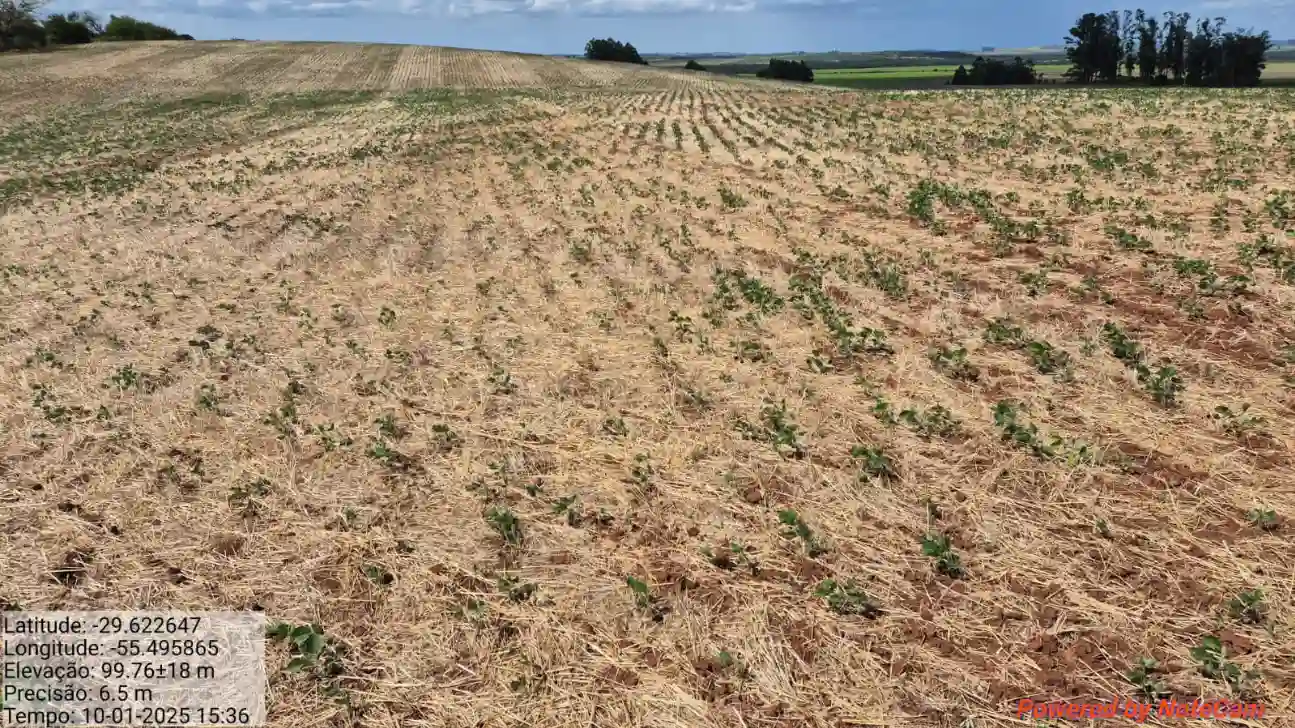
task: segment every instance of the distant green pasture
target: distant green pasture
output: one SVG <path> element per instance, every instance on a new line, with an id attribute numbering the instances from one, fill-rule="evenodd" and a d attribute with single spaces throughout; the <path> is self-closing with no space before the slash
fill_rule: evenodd
<path id="1" fill-rule="evenodd" d="M 852 88 L 923 88 L 943 86 L 952 79 L 957 65 L 903 66 L 860 69 L 825 69 L 815 70 L 815 82 L 820 84 Z M 1062 64 L 1043 64 L 1035 66 L 1045 78 L 1059 78 L 1069 66 Z"/>
<path id="2" fill-rule="evenodd" d="M 1295 61 L 1276 61 L 1274 62 L 1268 62 L 1262 76 L 1262 80 L 1286 80 L 1295 79 Z"/>
<path id="3" fill-rule="evenodd" d="M 931 65 L 927 66 L 899 66 L 872 68 L 840 68 L 815 70 L 815 83 L 832 86 L 867 89 L 918 89 L 944 86 L 952 78 L 957 65 Z M 1265 85 L 1295 85 L 1295 61 L 1274 61 L 1268 63 L 1263 75 Z M 1061 81 L 1069 67 L 1067 64 L 1037 64 L 1035 67 L 1045 81 Z"/>

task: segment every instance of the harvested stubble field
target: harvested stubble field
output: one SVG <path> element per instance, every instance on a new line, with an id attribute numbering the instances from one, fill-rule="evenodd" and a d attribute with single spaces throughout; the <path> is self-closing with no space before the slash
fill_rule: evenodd
<path id="1" fill-rule="evenodd" d="M 0 432 L 0 599 L 11 607 L 259 609 L 290 625 L 319 625 L 301 672 L 288 673 L 289 647 L 272 648 L 270 708 L 274 726 L 981 726 L 1010 721 L 1015 698 L 1227 697 L 1265 702 L 1270 726 L 1290 718 L 1295 677 L 1292 626 L 1295 403 L 1295 94 L 1279 91 L 1010 91 L 880 95 L 821 91 L 534 57 L 394 46 L 208 43 L 130 45 L 0 59 Z"/>

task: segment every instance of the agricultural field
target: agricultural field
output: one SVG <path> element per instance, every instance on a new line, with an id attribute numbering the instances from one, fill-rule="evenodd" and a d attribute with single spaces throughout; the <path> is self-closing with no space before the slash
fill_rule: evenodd
<path id="1" fill-rule="evenodd" d="M 879 88 L 883 89 L 940 87 L 948 85 L 958 65 L 946 66 L 887 67 L 871 69 L 830 69 L 816 70 L 814 80 L 816 84 L 849 88 Z"/>
<path id="2" fill-rule="evenodd" d="M 1295 85 L 1295 61 L 1269 61 L 1264 70 L 1261 83 L 1264 85 L 1283 86 Z"/>
<path id="3" fill-rule="evenodd" d="M 897 66 L 873 68 L 829 68 L 815 70 L 815 84 L 848 88 L 886 90 L 936 88 L 946 86 L 957 68 L 957 64 L 947 65 Z M 1287 86 L 1295 84 L 1295 62 L 1285 61 L 1270 61 L 1263 72 L 1263 86 Z M 1044 84 L 1064 83 L 1069 65 L 1064 63 L 1037 63 L 1036 68 Z M 746 76 L 754 79 L 754 73 Z"/>
<path id="4" fill-rule="evenodd" d="M 121 44 L 0 59 L 0 602 L 8 607 L 254 609 L 316 637 L 269 647 L 272 725 L 678 727 L 982 726 L 1015 724 L 1018 699 L 1205 698 L 1263 702 L 1274 727 L 1295 708 L 1295 553 L 1290 548 L 1295 499 L 1295 94 L 1285 91 L 1028 90 L 866 93 L 518 55 L 408 46 L 231 43 Z"/>
<path id="5" fill-rule="evenodd" d="M 711 73 L 754 78 L 757 72 L 768 67 L 770 58 L 803 61 L 815 70 L 816 76 L 842 74 L 836 85 L 859 88 L 880 88 L 889 89 L 929 87 L 933 85 L 932 73 L 939 73 L 938 69 L 948 68 L 947 76 L 951 76 L 959 63 L 971 64 L 977 55 L 956 51 L 920 51 L 844 52 L 835 51 L 823 53 L 796 53 L 714 57 L 699 56 L 695 59 Z M 644 57 L 653 67 L 665 69 L 683 69 L 690 57 L 684 56 L 661 57 L 648 55 Z M 1056 53 L 1026 56 L 1036 58 L 1036 62 L 1056 60 Z M 858 73 L 870 74 L 855 78 Z M 879 72 L 884 76 L 871 76 Z"/>
<path id="6" fill-rule="evenodd" d="M 814 84 L 864 90 L 917 90 L 947 87 L 959 63 L 955 62 L 929 65 L 905 65 L 845 67 L 815 67 Z M 1285 87 L 1295 85 L 1295 62 L 1279 60 L 1268 62 L 1262 77 L 1262 86 Z M 1070 67 L 1066 62 L 1036 62 L 1035 67 L 1043 84 L 1058 84 L 1067 82 L 1065 75 Z M 757 79 L 756 65 L 744 58 L 743 72 L 734 75 L 747 79 Z M 727 73 L 734 63 L 725 63 L 730 59 L 719 59 L 707 68 L 721 74 Z"/>
<path id="7" fill-rule="evenodd" d="M 770 57 L 802 60 L 816 68 L 868 68 L 918 66 L 953 62 L 954 66 L 963 59 L 972 60 L 976 54 L 962 51 L 914 51 L 849 52 L 836 51 L 828 52 L 813 52 L 771 53 L 709 57 L 701 54 L 696 59 L 704 65 L 721 69 L 727 66 L 766 65 Z M 662 56 L 648 54 L 643 57 L 653 66 L 682 68 L 690 57 L 686 55 Z M 1047 58 L 1059 55 L 1055 52 L 1050 55 L 1043 53 Z M 1027 52 L 1031 57 L 1039 52 Z"/>
<path id="8" fill-rule="evenodd" d="M 814 82 L 821 85 L 866 89 L 918 89 L 947 86 L 959 64 L 927 66 L 901 66 L 863 69 L 824 69 L 815 71 Z M 1045 82 L 1061 82 L 1069 66 L 1065 64 L 1037 64 L 1036 68 Z"/>

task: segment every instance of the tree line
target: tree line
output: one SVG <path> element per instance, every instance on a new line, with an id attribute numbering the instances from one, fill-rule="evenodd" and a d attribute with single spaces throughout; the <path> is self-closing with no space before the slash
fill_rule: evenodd
<path id="1" fill-rule="evenodd" d="M 1066 39 L 1065 55 L 1071 66 L 1065 75 L 1071 81 L 1085 84 L 1096 83 L 1139 82 L 1154 85 L 1182 85 L 1228 87 L 1258 86 L 1265 64 L 1266 53 L 1273 45 L 1267 32 L 1257 33 L 1247 30 L 1225 31 L 1226 18 L 1200 19 L 1193 29 L 1189 28 L 1190 13 L 1168 11 L 1160 19 L 1139 9 L 1084 14 L 1075 23 Z M 1040 82 L 1032 64 L 1017 57 L 1012 63 L 999 59 L 977 58 L 971 69 L 959 65 L 950 83 L 954 85 L 1020 85 Z"/>
<path id="2" fill-rule="evenodd" d="M 1247 30 L 1225 31 L 1226 19 L 1221 17 L 1199 19 L 1193 29 L 1189 29 L 1190 13 L 1168 11 L 1159 19 L 1139 8 L 1135 11 L 1087 13 L 1079 18 L 1066 39 L 1066 57 L 1072 65 L 1066 76 L 1081 83 L 1120 81 L 1121 66 L 1127 79 L 1158 85 L 1168 84 L 1233 87 L 1258 85 L 1265 63 L 1266 53 L 1273 45 L 1268 32 L 1257 33 Z"/>
<path id="3" fill-rule="evenodd" d="M 191 35 L 181 34 L 172 29 L 125 15 L 111 15 L 107 23 L 103 23 L 91 12 L 54 13 L 42 19 L 38 13 L 44 5 L 44 0 L 0 0 L 0 50 L 23 50 L 57 46 L 83 44 L 99 41 L 182 40 L 194 40 Z"/>
<path id="4" fill-rule="evenodd" d="M 1027 85 L 1036 83 L 1039 79 L 1033 62 L 1017 56 L 1010 63 L 1002 59 L 977 57 L 969 70 L 963 64 L 956 68 L 951 85 Z"/>
<path id="5" fill-rule="evenodd" d="M 757 71 L 756 77 L 812 83 L 814 78 L 813 71 L 804 60 L 795 61 L 779 59 L 770 59 L 768 68 Z"/>
<path id="6" fill-rule="evenodd" d="M 590 60 L 629 63 L 643 65 L 648 65 L 633 45 L 629 43 L 623 43 L 612 38 L 600 39 L 595 38 L 588 41 L 585 47 L 585 57 Z"/>
<path id="7" fill-rule="evenodd" d="M 1141 9 L 1083 14 L 1065 37 L 1065 55 L 1071 66 L 1064 75 L 1071 81 L 1085 84 L 1096 83 L 1138 82 L 1154 85 L 1178 85 L 1232 87 L 1257 86 L 1265 66 L 1266 55 L 1273 45 L 1268 31 L 1226 30 L 1226 18 L 1200 18 L 1192 29 L 1190 13 L 1169 11 L 1159 18 Z M 1017 57 L 1012 60 L 980 56 L 969 66 L 959 65 L 949 83 L 953 85 L 1031 85 L 1042 81 L 1032 61 Z M 590 59 L 646 64 L 632 44 L 609 39 L 592 39 L 586 44 L 585 56 Z M 813 82 L 814 72 L 805 61 L 770 58 L 768 66 L 755 74 L 762 78 Z M 690 70 L 706 70 L 692 60 L 686 67 Z"/>

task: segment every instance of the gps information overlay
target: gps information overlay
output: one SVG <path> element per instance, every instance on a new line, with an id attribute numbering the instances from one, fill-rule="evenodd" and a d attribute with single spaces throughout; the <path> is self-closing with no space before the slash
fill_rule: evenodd
<path id="1" fill-rule="evenodd" d="M 265 722 L 265 616 L 257 612 L 127 612 L 105 611 L 53 612 L 0 611 L 0 726 L 40 725 L 262 726 Z"/>

